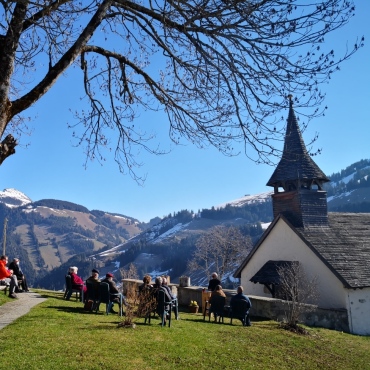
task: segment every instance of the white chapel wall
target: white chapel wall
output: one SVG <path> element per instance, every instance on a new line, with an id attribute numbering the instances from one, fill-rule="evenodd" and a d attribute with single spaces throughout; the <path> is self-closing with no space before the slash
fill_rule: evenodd
<path id="1" fill-rule="evenodd" d="M 349 320 L 350 332 L 354 334 L 363 335 L 370 335 L 370 288 L 364 288 L 362 289 L 355 289 L 347 290 L 348 296 L 348 302 L 347 310 L 349 314 Z"/>
<path id="2" fill-rule="evenodd" d="M 281 218 L 255 253 L 241 273 L 241 283 L 245 290 L 246 294 L 254 295 L 258 296 L 271 297 L 270 293 L 264 291 L 264 285 L 259 283 L 255 284 L 249 281 L 268 260 L 280 260 L 299 261 L 302 265 L 307 276 L 309 277 L 317 276 L 318 280 L 320 299 L 319 297 L 318 305 L 323 308 L 347 308 L 347 295 L 342 283 L 336 277 L 328 268 L 311 250 L 290 228 Z"/>

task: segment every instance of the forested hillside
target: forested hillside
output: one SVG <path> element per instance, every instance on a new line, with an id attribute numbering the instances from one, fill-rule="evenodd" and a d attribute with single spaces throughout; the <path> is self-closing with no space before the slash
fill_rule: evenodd
<path id="1" fill-rule="evenodd" d="M 142 230 L 139 221 L 127 216 L 112 214 L 100 211 L 90 211 L 85 207 L 69 202 L 54 200 L 43 200 L 17 208 L 9 208 L 0 203 L 0 221 L 4 226 L 6 221 L 6 248 L 5 253 L 11 258 L 18 256 L 21 260 L 22 268 L 27 274 L 31 284 L 46 275 L 52 270 L 61 266 L 75 256 L 88 256 L 99 251 L 100 252 L 125 242 L 133 236 L 139 234 Z"/>
<path id="2" fill-rule="evenodd" d="M 324 185 L 327 192 L 328 200 L 328 210 L 334 212 L 353 212 L 358 213 L 363 212 L 367 213 L 370 212 L 370 159 L 366 159 L 355 163 L 340 171 L 329 176 L 331 182 Z"/>
<path id="3" fill-rule="evenodd" d="M 89 211 L 86 207 L 69 202 L 49 199 L 39 201 L 15 208 L 9 208 L 0 202 L 0 223 L 5 226 L 4 220 L 7 219 L 6 245 L 6 253 L 11 258 L 18 256 L 21 260 L 22 267 L 27 274 L 31 283 L 42 288 L 62 289 L 64 282 L 63 277 L 69 266 L 78 265 L 80 276 L 87 278 L 92 267 L 98 267 L 102 272 L 113 271 L 119 280 L 121 268 L 127 269 L 132 262 L 136 266 L 139 277 L 147 273 L 154 275 L 164 272 L 169 273 L 173 281 L 186 272 L 188 264 L 195 250 L 197 241 L 201 235 L 218 225 L 237 227 L 243 235 L 250 237 L 253 243 L 263 234 L 262 224 L 271 222 L 273 217 L 270 193 L 262 193 L 254 196 L 246 196 L 223 206 L 204 209 L 195 213 L 186 209 L 170 214 L 163 219 L 155 218 L 149 224 L 141 223 L 132 217 L 95 210 Z M 341 171 L 330 175 L 331 182 L 324 185 L 328 195 L 328 210 L 343 212 L 370 212 L 370 160 L 361 160 Z"/>

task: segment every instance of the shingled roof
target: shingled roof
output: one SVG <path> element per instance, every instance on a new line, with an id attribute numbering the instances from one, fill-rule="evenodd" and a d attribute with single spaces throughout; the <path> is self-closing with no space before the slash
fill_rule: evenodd
<path id="1" fill-rule="evenodd" d="M 270 226 L 253 249 L 234 274 L 234 277 L 240 277 L 242 271 L 256 251 L 266 238 L 281 217 L 291 228 L 305 243 L 326 265 L 337 277 L 343 284 L 347 288 L 359 288 L 370 287 L 370 213 L 328 213 L 329 226 L 314 227 L 296 228 L 290 224 L 288 220 L 283 216 L 279 215 Z"/>
<path id="2" fill-rule="evenodd" d="M 318 252 L 322 259 L 328 266 L 339 277 L 346 287 L 355 288 L 366 287 L 370 287 L 370 214 L 366 213 L 328 213 L 329 221 L 329 227 L 315 228 L 297 228 L 296 230 L 309 245 L 312 248 Z"/>
<path id="3" fill-rule="evenodd" d="M 293 107 L 292 99 L 290 99 L 290 103 L 284 147 L 282 157 L 270 179 L 267 183 L 267 186 L 279 187 L 287 181 L 302 180 L 318 180 L 321 182 L 326 182 L 331 181 L 327 177 L 310 157 L 303 141 Z"/>

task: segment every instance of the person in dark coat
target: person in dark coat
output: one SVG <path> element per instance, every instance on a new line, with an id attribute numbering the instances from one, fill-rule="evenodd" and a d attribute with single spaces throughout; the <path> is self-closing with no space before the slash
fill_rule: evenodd
<path id="1" fill-rule="evenodd" d="M 20 292 L 24 291 L 25 292 L 29 292 L 26 276 L 24 274 L 20 266 L 20 262 L 19 258 L 14 258 L 12 262 L 9 265 L 9 270 L 13 270 L 13 274 L 17 276 L 17 279 L 23 281 L 21 282 L 22 290 L 17 289 L 17 286 L 16 288 L 16 292 Z"/>
<path id="2" fill-rule="evenodd" d="M 245 295 L 243 293 L 243 288 L 242 286 L 238 286 L 237 289 L 237 294 L 231 297 L 230 304 L 231 310 L 235 304 L 236 301 L 239 300 L 244 300 L 248 302 L 249 304 L 249 310 L 252 306 L 252 305 L 249 298 Z M 243 326 L 244 324 L 247 326 L 251 326 L 250 317 L 248 311 L 247 319 L 246 323 L 243 322 L 243 318 L 240 318 L 241 322 L 242 320 Z"/>
<path id="3" fill-rule="evenodd" d="M 210 291 L 214 291 L 216 287 L 216 286 L 221 285 L 221 281 L 218 279 L 218 275 L 215 271 L 211 276 L 212 277 L 209 281 L 208 290 Z"/>
<path id="4" fill-rule="evenodd" d="M 177 295 L 174 295 L 171 289 L 168 285 L 168 280 L 166 276 L 163 276 L 162 279 L 162 287 L 167 290 L 168 293 L 172 300 L 173 308 L 173 310 L 175 314 L 176 319 L 180 318 L 179 317 L 178 308 L 178 300 L 176 296 Z"/>
<path id="5" fill-rule="evenodd" d="M 172 298 L 167 289 L 162 286 L 163 279 L 161 278 L 163 277 L 158 276 L 155 280 L 155 284 L 152 291 L 156 298 L 158 302 L 159 292 L 164 292 L 165 300 L 164 305 L 165 303 L 165 310 L 169 311 L 169 305 L 172 301 Z M 157 312 L 160 316 L 161 312 L 159 312 L 160 305 L 158 304 L 157 307 Z M 164 324 L 166 323 L 166 319 L 165 317 Z"/>
<path id="6" fill-rule="evenodd" d="M 94 286 L 94 288 L 99 289 L 100 280 L 99 277 L 99 271 L 95 269 L 92 269 L 92 275 L 85 281 L 87 281 L 91 282 Z"/>
<path id="7" fill-rule="evenodd" d="M 111 302 L 116 302 L 119 306 L 119 312 L 121 311 L 120 300 L 121 296 L 122 298 L 122 302 L 124 306 L 127 306 L 127 303 L 121 292 L 120 293 L 118 289 L 115 282 L 113 280 L 113 276 L 115 276 L 111 273 L 106 273 L 106 278 L 102 280 L 102 282 L 107 283 L 108 283 L 110 292 L 110 298 Z M 110 313 L 116 313 L 113 309 L 113 305 Z"/>

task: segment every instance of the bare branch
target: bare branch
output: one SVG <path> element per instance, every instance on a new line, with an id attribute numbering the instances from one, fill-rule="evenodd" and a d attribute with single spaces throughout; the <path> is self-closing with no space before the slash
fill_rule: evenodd
<path id="1" fill-rule="evenodd" d="M 2 2 L 3 13 L 0 17 L 0 44 L 3 55 L 0 64 L 0 131 L 1 137 L 18 122 L 22 122 L 22 114 L 51 88 L 55 82 L 80 56 L 85 92 L 82 108 L 74 114 L 78 124 L 71 124 L 77 143 L 86 147 L 87 158 L 105 161 L 105 151 L 113 153 L 121 172 L 130 174 L 139 183 L 145 179 L 136 173 L 136 168 L 140 167 L 139 152 L 145 150 L 152 154 L 163 154 L 163 150 L 153 143 L 155 134 L 133 124 L 142 111 L 165 111 L 170 139 L 177 144 L 185 139 L 201 148 L 213 146 L 222 153 L 229 156 L 239 154 L 238 144 L 244 143 L 244 154 L 254 161 L 269 163 L 280 155 L 277 148 L 283 138 L 285 121 L 281 112 L 287 108 L 286 96 L 293 92 L 297 113 L 302 108 L 307 121 L 302 124 L 305 128 L 311 119 L 321 115 L 326 108 L 321 107 L 325 97 L 320 88 L 321 84 L 328 82 L 334 72 L 363 45 L 363 38 L 357 40 L 339 57 L 324 43 L 326 35 L 346 25 L 354 14 L 353 0 L 291 0 L 236 0 L 143 2 L 116 0 L 77 2 L 70 0 L 53 1 L 39 0 L 32 2 L 24 0 L 14 3 Z"/>

